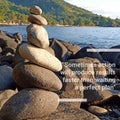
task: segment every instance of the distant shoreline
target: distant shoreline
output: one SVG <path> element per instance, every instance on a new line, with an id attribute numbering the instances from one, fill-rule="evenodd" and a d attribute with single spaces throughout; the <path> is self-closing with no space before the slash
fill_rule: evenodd
<path id="1" fill-rule="evenodd" d="M 0 26 L 21 26 L 24 25 L 22 26 L 27 25 L 29 24 L 25 24 L 21 23 L 23 24 L 13 23 L 0 23 Z"/>
<path id="2" fill-rule="evenodd" d="M 104 27 L 102 26 L 79 26 L 75 25 L 77 26 L 73 25 L 63 25 L 58 24 L 54 25 L 46 25 L 49 26 L 64 27 Z M 27 24 L 21 23 L 23 24 L 13 23 L 0 23 L 0 26 L 25 26 L 29 25 L 29 23 Z M 106 28 L 110 28 L 112 27 L 108 27 Z M 112 28 L 114 28 L 113 26 Z M 119 28 L 118 26 L 117 28 Z"/>

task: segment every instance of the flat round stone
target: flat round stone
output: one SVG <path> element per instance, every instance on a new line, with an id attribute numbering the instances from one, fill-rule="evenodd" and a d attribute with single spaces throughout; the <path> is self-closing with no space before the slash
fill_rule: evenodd
<path id="1" fill-rule="evenodd" d="M 43 25 L 47 25 L 48 24 L 47 20 L 43 17 L 39 15 L 36 15 L 32 14 L 28 17 L 28 21 L 34 24 Z"/>
<path id="2" fill-rule="evenodd" d="M 46 68 L 51 70 L 55 72 L 58 72 L 62 70 L 62 63 L 55 57 L 47 51 L 43 49 L 35 47 L 29 44 L 25 43 L 24 42 L 21 46 L 20 44 L 19 51 L 20 55 L 24 58 L 27 59 L 32 62 L 38 65 Z"/>
<path id="3" fill-rule="evenodd" d="M 31 14 L 40 15 L 42 14 L 42 10 L 39 6 L 35 5 L 34 6 L 30 8 L 30 12 Z"/>

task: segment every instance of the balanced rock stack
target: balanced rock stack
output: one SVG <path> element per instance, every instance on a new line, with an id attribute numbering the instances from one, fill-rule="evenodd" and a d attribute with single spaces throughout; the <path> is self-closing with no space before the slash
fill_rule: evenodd
<path id="1" fill-rule="evenodd" d="M 26 58 L 28 62 L 23 62 L 19 63 L 14 67 L 13 74 L 14 79 L 16 83 L 22 90 L 8 100 L 4 105 L 0 113 L 0 115 L 3 119 L 8 120 L 17 120 L 38 119 L 42 117 L 50 114 L 55 111 L 58 106 L 59 102 L 59 98 L 57 94 L 52 91 L 57 91 L 61 89 L 62 88 L 62 84 L 60 80 L 55 74 L 54 72 L 58 72 L 62 70 L 62 65 L 60 61 L 55 57 L 47 51 L 45 49 L 49 47 L 49 43 L 48 34 L 44 27 L 42 26 L 47 25 L 47 22 L 45 18 L 41 16 L 42 12 L 42 10 L 37 6 L 33 6 L 30 10 L 31 15 L 28 17 L 28 21 L 32 23 L 33 24 L 28 25 L 27 30 L 28 39 L 27 43 L 24 43 L 19 46 L 19 53 L 25 60 Z"/>

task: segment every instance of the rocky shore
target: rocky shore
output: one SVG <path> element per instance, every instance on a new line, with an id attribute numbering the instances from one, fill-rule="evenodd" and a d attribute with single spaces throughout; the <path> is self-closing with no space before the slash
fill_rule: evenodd
<path id="1" fill-rule="evenodd" d="M 48 24 L 46 19 L 42 15 L 42 9 L 37 6 L 30 7 L 30 15 L 28 18 L 29 24 L 26 29 L 27 33 L 27 41 L 25 42 L 22 41 L 22 36 L 18 33 L 10 34 L 0 31 L 0 96 L 0 120 L 69 120 L 119 120 L 120 118 L 120 56 L 120 52 L 87 52 L 88 48 L 94 51 L 97 49 L 92 45 L 87 46 L 82 49 L 79 45 L 75 45 L 65 41 L 54 38 L 48 38 L 48 34 L 44 26 Z M 109 48 L 111 49 L 119 49 L 120 45 Z"/>

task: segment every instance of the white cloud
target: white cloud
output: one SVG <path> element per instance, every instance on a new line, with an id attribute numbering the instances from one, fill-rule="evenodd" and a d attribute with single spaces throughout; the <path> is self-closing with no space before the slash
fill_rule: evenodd
<path id="1" fill-rule="evenodd" d="M 103 15 L 107 17 L 111 17 L 114 18 L 119 17 L 120 19 L 120 0 L 64 0 L 66 1 L 73 4 L 86 9 L 91 11 L 97 14 L 99 14 Z"/>

